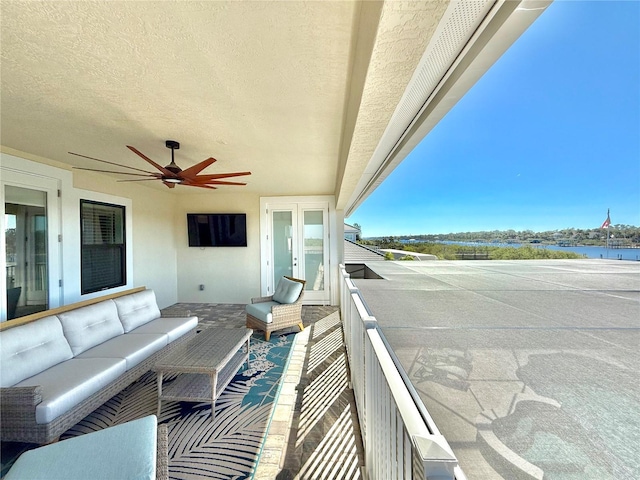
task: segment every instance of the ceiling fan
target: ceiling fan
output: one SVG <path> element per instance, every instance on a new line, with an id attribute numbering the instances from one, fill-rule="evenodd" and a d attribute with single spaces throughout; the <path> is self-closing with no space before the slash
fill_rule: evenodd
<path id="1" fill-rule="evenodd" d="M 181 169 L 174 161 L 174 150 L 181 148 L 179 142 L 172 140 L 167 140 L 164 145 L 171 150 L 171 163 L 164 167 L 150 159 L 134 147 L 126 145 L 129 149 L 157 169 L 159 172 L 148 171 L 72 152 L 67 152 L 73 155 L 137 171 L 142 173 L 123 172 L 77 167 L 72 167 L 82 170 L 139 176 L 148 178 L 125 180 L 118 180 L 122 182 L 160 180 L 169 188 L 175 188 L 176 184 L 211 189 L 216 189 L 216 185 L 246 185 L 246 183 L 226 181 L 220 179 L 248 175 L 252 172 L 244 172 L 213 174 L 198 174 L 205 168 L 217 161 L 215 158 L 211 157 L 185 170 Z"/>

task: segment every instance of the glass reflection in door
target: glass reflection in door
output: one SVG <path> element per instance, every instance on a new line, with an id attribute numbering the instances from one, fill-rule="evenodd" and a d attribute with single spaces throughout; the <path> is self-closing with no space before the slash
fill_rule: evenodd
<path id="1" fill-rule="evenodd" d="M 293 276 L 294 259 L 293 230 L 293 211 L 274 211 L 272 219 L 273 255 L 274 288 L 282 276 Z"/>
<path id="2" fill-rule="evenodd" d="M 304 259 L 305 276 L 303 277 L 308 281 L 305 285 L 305 290 L 324 290 L 324 233 L 323 210 L 304 210 L 303 215 L 304 220 L 303 225 Z"/>
<path id="3" fill-rule="evenodd" d="M 7 320 L 48 309 L 48 272 L 47 249 L 47 217 L 46 208 L 47 192 L 6 185 L 5 190 L 5 236 L 6 254 Z"/>

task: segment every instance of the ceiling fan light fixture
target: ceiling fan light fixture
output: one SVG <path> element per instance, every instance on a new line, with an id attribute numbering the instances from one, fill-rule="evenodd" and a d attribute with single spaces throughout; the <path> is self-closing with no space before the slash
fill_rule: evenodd
<path id="1" fill-rule="evenodd" d="M 178 178 L 168 177 L 162 177 L 162 180 L 167 183 L 171 183 L 178 184 L 182 182 L 182 180 Z"/>

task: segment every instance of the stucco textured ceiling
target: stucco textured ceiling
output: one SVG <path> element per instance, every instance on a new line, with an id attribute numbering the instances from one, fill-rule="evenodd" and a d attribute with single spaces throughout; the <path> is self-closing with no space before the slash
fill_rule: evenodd
<path id="1" fill-rule="evenodd" d="M 84 2 L 2 2 L 2 51 L 1 142 L 4 146 L 72 165 L 103 168 L 100 164 L 68 155 L 70 151 L 146 169 L 146 164 L 124 147 L 131 144 L 162 165 L 169 163 L 170 153 L 163 144 L 167 138 L 182 142 L 175 161 L 184 169 L 212 155 L 219 161 L 203 173 L 251 170 L 246 190 L 271 195 L 334 193 L 345 102 L 351 74 L 353 46 L 357 30 L 359 3 L 351 1 L 319 2 L 190 2 L 140 2 L 132 1 Z"/>

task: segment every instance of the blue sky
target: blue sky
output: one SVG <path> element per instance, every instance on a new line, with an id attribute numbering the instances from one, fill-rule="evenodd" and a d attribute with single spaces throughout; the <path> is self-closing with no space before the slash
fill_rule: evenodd
<path id="1" fill-rule="evenodd" d="M 345 222 L 361 224 L 363 236 L 402 235 L 509 229 L 542 231 L 569 228 L 598 228 L 611 208 L 611 224 L 640 225 L 640 1 L 578 1 L 556 0 L 476 84 L 383 183 Z"/>

